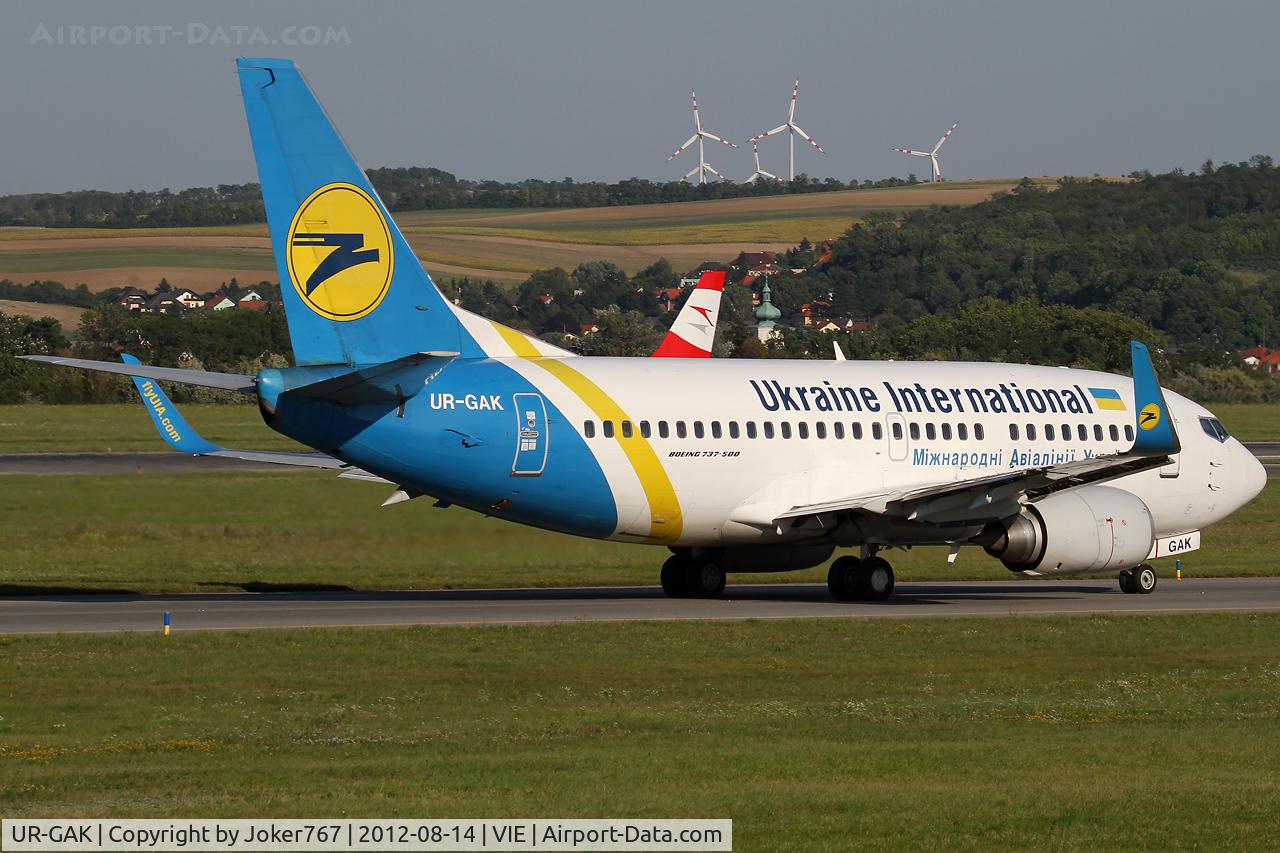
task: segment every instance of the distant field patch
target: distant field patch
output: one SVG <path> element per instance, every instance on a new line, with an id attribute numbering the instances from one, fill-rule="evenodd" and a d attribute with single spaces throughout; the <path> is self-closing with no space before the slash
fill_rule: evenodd
<path id="1" fill-rule="evenodd" d="M 270 250 L 253 248 L 227 248 L 223 249 L 167 247 L 146 247 L 112 248 L 105 246 L 98 250 L 0 251 L 0 265 L 8 274 L 27 274 L 79 269 L 120 269 L 134 267 L 157 267 L 164 266 L 218 269 L 256 269 L 264 271 L 274 271 L 274 262 Z"/>
<path id="2" fill-rule="evenodd" d="M 73 306 L 65 305 L 38 303 L 9 300 L 0 300 L 0 313 L 12 316 L 18 316 L 23 315 L 38 319 L 45 317 L 50 317 L 58 321 L 62 327 L 64 333 L 75 330 L 79 325 L 81 316 L 86 309 Z"/>

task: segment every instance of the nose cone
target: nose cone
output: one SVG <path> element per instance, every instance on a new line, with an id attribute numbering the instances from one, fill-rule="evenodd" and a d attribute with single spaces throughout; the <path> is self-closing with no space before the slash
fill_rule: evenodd
<path id="1" fill-rule="evenodd" d="M 1237 506 L 1243 506 L 1255 498 L 1267 484 L 1268 474 L 1264 465 L 1242 444 L 1235 442 L 1235 446 L 1231 461 L 1231 468 L 1228 475 L 1232 489 L 1238 500 Z"/>

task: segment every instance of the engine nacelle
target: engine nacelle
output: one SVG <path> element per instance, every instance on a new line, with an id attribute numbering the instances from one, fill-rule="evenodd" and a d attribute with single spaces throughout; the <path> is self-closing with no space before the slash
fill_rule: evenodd
<path id="1" fill-rule="evenodd" d="M 1025 506 L 1020 514 L 1012 519 L 991 524 L 974 540 L 1012 571 L 1035 575 L 1065 575 L 1112 571 L 1135 566 L 1143 562 L 1150 552 L 1154 539 L 1154 524 L 1148 507 L 1139 497 L 1125 490 L 1104 486 L 1086 486 L 1054 495 Z"/>

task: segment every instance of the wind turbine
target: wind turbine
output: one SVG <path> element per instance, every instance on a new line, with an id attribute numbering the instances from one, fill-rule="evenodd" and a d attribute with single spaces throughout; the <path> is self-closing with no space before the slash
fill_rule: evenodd
<path id="1" fill-rule="evenodd" d="M 699 184 L 706 184 L 706 172 L 710 172 L 722 180 L 729 180 L 706 162 L 704 151 L 704 140 L 709 139 L 737 149 L 737 145 L 718 136 L 702 129 L 696 99 L 696 92 L 691 92 L 693 113 L 695 128 L 695 133 L 668 158 L 668 163 L 692 144 L 696 140 L 698 144 L 698 151 L 699 161 L 698 165 L 684 176 L 685 181 L 697 174 Z"/>
<path id="2" fill-rule="evenodd" d="M 789 109 L 787 123 L 753 137 L 749 141 L 753 142 L 766 137 L 787 130 L 789 135 L 789 180 L 795 180 L 794 140 L 797 135 L 825 155 L 825 150 L 794 122 L 799 81 L 797 76 L 794 86 Z"/>
<path id="3" fill-rule="evenodd" d="M 914 156 L 929 157 L 931 162 L 932 176 L 932 181 L 936 182 L 942 179 L 940 168 L 937 157 L 938 151 L 956 128 L 958 125 L 958 121 L 953 124 L 939 140 L 932 150 L 927 152 L 903 148 L 893 148 L 894 151 Z"/>
<path id="4" fill-rule="evenodd" d="M 752 139 L 753 150 L 755 165 L 755 172 L 747 179 L 745 183 L 750 184 L 754 182 L 759 178 L 764 177 L 778 181 L 782 180 L 778 176 L 763 170 L 760 165 L 758 143 Z"/>

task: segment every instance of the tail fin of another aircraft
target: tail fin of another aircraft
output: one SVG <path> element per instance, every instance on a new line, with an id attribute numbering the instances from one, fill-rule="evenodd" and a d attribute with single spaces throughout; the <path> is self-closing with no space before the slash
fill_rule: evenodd
<path id="1" fill-rule="evenodd" d="M 708 271 L 703 273 L 696 287 L 688 296 L 683 307 L 658 349 L 653 353 L 653 357 L 702 358 L 711 357 L 721 299 L 726 275 L 724 271 Z"/>
<path id="2" fill-rule="evenodd" d="M 458 351 L 465 357 L 481 357 L 485 353 L 428 276 L 292 60 L 240 58 L 237 65 L 296 361 L 300 366 L 328 364 L 365 365 L 388 362 L 415 352 L 434 350 Z"/>

